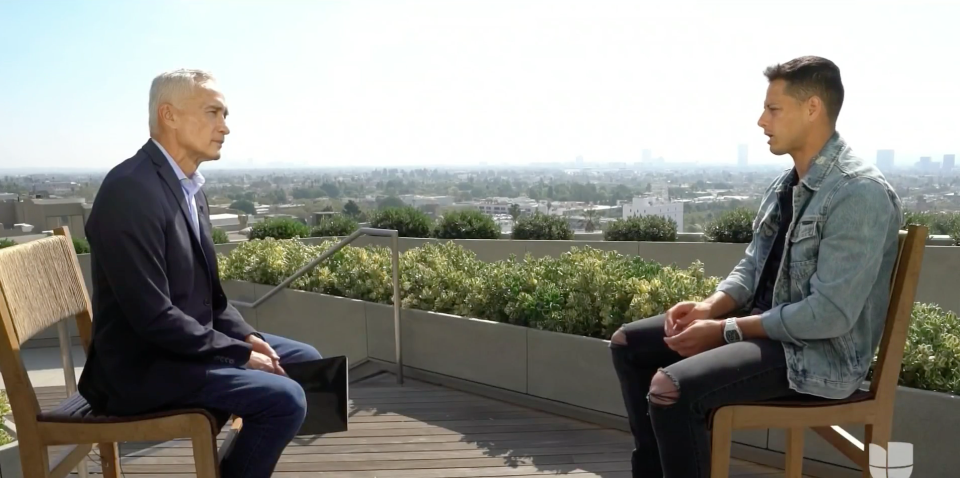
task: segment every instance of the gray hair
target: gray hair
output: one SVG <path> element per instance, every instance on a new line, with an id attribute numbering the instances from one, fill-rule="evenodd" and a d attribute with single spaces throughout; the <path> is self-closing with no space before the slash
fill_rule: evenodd
<path id="1" fill-rule="evenodd" d="M 209 72 L 193 69 L 180 69 L 162 73 L 154 78 L 151 85 L 149 96 L 149 128 L 151 137 L 159 132 L 159 116 L 158 108 L 163 103 L 176 104 L 182 98 L 192 93 L 194 88 L 215 82 L 215 78 Z"/>

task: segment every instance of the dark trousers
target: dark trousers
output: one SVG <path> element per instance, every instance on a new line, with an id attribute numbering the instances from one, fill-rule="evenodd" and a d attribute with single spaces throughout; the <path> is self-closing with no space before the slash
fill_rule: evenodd
<path id="1" fill-rule="evenodd" d="M 282 452 L 297 433 L 306 415 L 306 396 L 301 386 L 289 378 L 263 371 L 227 366 L 218 367 L 208 371 L 208 380 L 198 393 L 181 405 L 202 407 L 222 416 L 224 421 L 233 413 L 243 419 L 243 426 L 230 452 L 221 463 L 221 478 L 266 478 L 271 476 Z M 265 341 L 279 354 L 281 365 L 322 358 L 319 352 L 312 346 L 270 334 L 261 333 Z"/>
<path id="2" fill-rule="evenodd" d="M 798 395 L 788 386 L 785 356 L 781 342 L 770 340 L 751 340 L 725 345 L 684 359 L 665 344 L 664 316 L 660 315 L 626 324 L 623 328 L 628 345 L 611 344 L 612 360 L 619 379 L 635 444 L 632 460 L 633 477 L 638 478 L 705 478 L 710 476 L 710 440 L 708 421 L 711 410 L 726 405 Z M 652 378 L 660 369 L 677 385 L 678 395 L 674 404 L 666 405 L 647 402 Z"/>

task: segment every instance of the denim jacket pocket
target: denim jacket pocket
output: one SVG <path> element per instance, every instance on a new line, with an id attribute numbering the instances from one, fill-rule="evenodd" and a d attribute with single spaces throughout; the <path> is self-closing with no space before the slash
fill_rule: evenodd
<path id="1" fill-rule="evenodd" d="M 790 241 L 790 262 L 792 266 L 795 263 L 803 263 L 816 260 L 818 256 L 820 237 L 821 222 L 816 218 L 811 218 L 803 217 L 794 229 Z"/>

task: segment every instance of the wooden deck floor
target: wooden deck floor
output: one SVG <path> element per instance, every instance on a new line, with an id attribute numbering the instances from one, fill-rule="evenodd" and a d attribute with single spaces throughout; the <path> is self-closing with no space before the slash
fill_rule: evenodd
<path id="1" fill-rule="evenodd" d="M 408 380 L 401 388 L 392 376 L 382 375 L 351 386 L 352 405 L 350 431 L 318 437 L 298 437 L 285 451 L 274 476 L 282 478 L 307 477 L 382 478 L 526 477 L 568 475 L 572 478 L 630 478 L 629 455 L 632 445 L 629 434 L 445 388 Z M 192 476 L 193 460 L 189 441 L 179 440 L 161 443 L 128 443 L 121 445 L 121 465 L 124 476 L 130 478 L 176 478 Z M 782 476 L 783 471 L 735 459 L 730 475 L 741 478 Z M 51 407 L 65 396 L 63 389 L 49 388 L 38 391 L 42 407 Z M 96 455 L 91 455 L 90 476 L 100 476 Z"/>

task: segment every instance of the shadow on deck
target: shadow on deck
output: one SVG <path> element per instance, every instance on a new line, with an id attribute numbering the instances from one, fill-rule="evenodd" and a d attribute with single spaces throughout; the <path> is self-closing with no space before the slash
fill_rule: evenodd
<path id="1" fill-rule="evenodd" d="M 401 388 L 392 375 L 379 375 L 351 386 L 350 431 L 317 437 L 298 437 L 285 451 L 274 475 L 279 478 L 314 477 L 366 478 L 521 477 L 568 475 L 572 478 L 630 478 L 629 456 L 633 440 L 623 432 L 409 379 Z M 192 476 L 193 459 L 189 440 L 177 440 L 161 443 L 128 443 L 120 445 L 123 476 L 130 478 L 176 478 Z M 730 476 L 745 478 L 783 476 L 781 470 L 734 459 Z M 48 387 L 37 391 L 43 408 L 51 407 L 64 398 L 64 388 Z M 89 468 L 92 476 L 99 476 L 98 456 L 93 454 Z"/>

